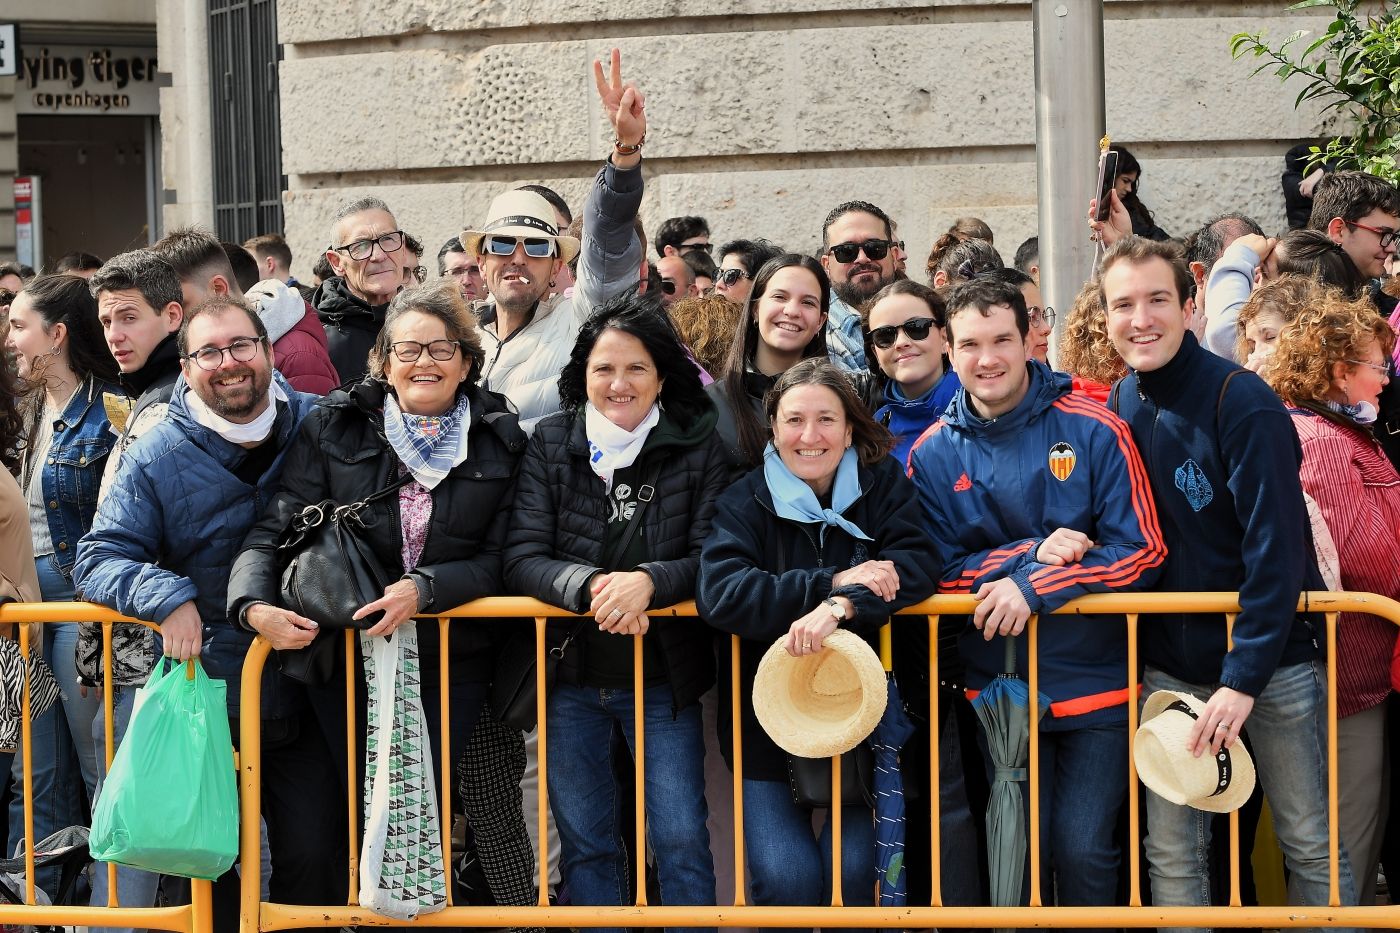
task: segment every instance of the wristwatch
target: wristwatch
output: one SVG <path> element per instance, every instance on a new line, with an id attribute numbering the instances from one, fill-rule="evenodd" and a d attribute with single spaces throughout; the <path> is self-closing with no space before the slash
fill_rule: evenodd
<path id="1" fill-rule="evenodd" d="M 838 621 L 844 621 L 847 617 L 846 613 L 840 603 L 838 603 L 834 597 L 828 597 L 822 601 L 828 608 L 832 616 Z"/>

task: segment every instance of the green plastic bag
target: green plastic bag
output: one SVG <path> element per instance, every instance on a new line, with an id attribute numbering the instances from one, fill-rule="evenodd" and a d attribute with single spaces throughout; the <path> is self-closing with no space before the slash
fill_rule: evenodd
<path id="1" fill-rule="evenodd" d="M 97 800 L 89 842 L 91 854 L 96 859 L 163 874 L 212 880 L 226 873 L 238 855 L 238 798 L 224 682 L 211 680 L 195 659 L 182 664 L 160 661 L 137 696 L 132 717 Z"/>

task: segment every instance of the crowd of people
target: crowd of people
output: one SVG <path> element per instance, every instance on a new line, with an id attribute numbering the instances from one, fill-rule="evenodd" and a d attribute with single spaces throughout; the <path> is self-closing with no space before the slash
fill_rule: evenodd
<path id="1" fill-rule="evenodd" d="M 259 635 L 277 652 L 262 681 L 262 791 L 267 895 L 294 905 L 345 902 L 352 799 L 361 814 L 360 902 L 400 920 L 441 908 L 454 883 L 488 904 L 537 903 L 533 805 L 537 735 L 505 707 L 532 654 L 512 622 L 421 620 L 483 596 L 528 595 L 574 614 L 546 627 L 554 680 L 547 697 L 547 792 L 561 857 L 553 895 L 566 904 L 629 904 L 641 859 L 654 860 L 655 904 L 713 905 L 722 851 L 710 809 L 729 792 L 706 765 L 740 747 L 748 904 L 814 906 L 830 896 L 832 825 L 793 795 L 793 760 L 761 727 L 751 700 L 760 659 L 776 641 L 793 657 L 816 656 L 838 628 L 874 643 L 891 614 L 941 592 L 973 595 L 976 612 L 939 623 L 940 669 L 930 678 L 926 626 L 893 625 L 893 676 L 916 728 L 900 764 L 910 793 L 905 867 L 911 904 L 930 904 L 930 871 L 941 863 L 943 904 L 985 905 L 990 753 L 968 701 L 1004 673 L 1027 674 L 1026 622 L 1088 592 L 1238 591 L 1238 615 L 1145 616 L 1139 624 L 1142 698 L 1130 696 L 1124 619 L 1044 615 L 1039 647 L 1042 888 L 1048 904 L 1126 904 L 1128 706 L 1162 689 L 1195 699 L 1180 760 L 1251 751 L 1298 904 L 1328 903 L 1326 663 L 1337 667 L 1342 903 L 1375 903 L 1381 863 L 1400 868 L 1389 823 L 1395 625 L 1361 613 L 1343 614 L 1336 658 L 1327 659 L 1322 618 L 1297 609 L 1300 591 L 1336 588 L 1400 597 L 1400 391 L 1393 378 L 1400 190 L 1359 171 L 1310 176 L 1308 228 L 1270 238 L 1246 213 L 1222 213 L 1177 244 L 1136 197 L 1141 165 L 1124 149 L 1106 220 L 1087 220 L 1103 250 L 1094 272 L 1063 316 L 1043 302 L 1034 237 L 1005 265 L 985 222 L 962 217 L 937 241 L 917 282 L 893 219 L 869 201 L 847 200 L 824 217 L 816 256 L 789 251 L 759 236 L 714 246 L 702 217 L 667 219 L 649 244 L 641 224 L 646 104 L 614 56 L 594 77 L 616 139 L 577 217 L 557 193 L 536 184 L 504 193 L 437 253 L 437 278 L 427 282 L 421 246 L 379 197 L 356 198 L 336 214 L 313 287 L 293 279 L 288 244 L 274 233 L 237 245 L 190 227 L 107 261 L 76 253 L 45 274 L 0 266 L 10 300 L 0 379 L 0 600 L 88 600 L 158 626 L 116 625 L 108 656 L 97 624 L 46 624 L 30 670 L 50 668 L 58 690 L 33 704 L 30 758 L 13 757 L 9 847 L 23 840 L 23 769 L 30 769 L 36 836 L 84 822 L 105 778 L 104 680 L 114 686 L 114 737 L 121 742 L 139 688 L 162 658 L 196 658 L 226 682 L 235 738 L 244 656 Z M 340 630 L 301 615 L 285 584 L 289 541 L 313 511 L 345 506 L 386 577 L 341 626 L 359 629 L 348 660 Z M 1153 904 L 1217 903 L 1229 866 L 1209 796 L 1175 802 L 1147 793 L 1145 845 Z M 873 904 L 876 874 L 871 802 L 857 792 L 841 800 L 843 902 Z M 645 788 L 630 788 L 636 662 L 645 682 Z M 161 878 L 125 867 L 116 873 L 123 906 L 155 904 Z M 649 853 L 630 851 L 626 796 L 645 795 Z M 233 873 L 216 884 L 216 926 L 235 929 Z M 443 872 L 442 838 L 463 825 L 459 878 Z M 346 750 L 346 683 L 356 696 L 357 748 Z M 455 777 L 452 813 L 437 812 L 443 766 Z M 698 619 L 655 612 L 693 598 Z M 92 877 L 92 904 L 110 901 L 102 871 Z M 940 756 L 940 786 L 929 789 L 929 748 Z M 929 852 L 929 820 L 940 820 L 942 852 Z M 930 691 L 940 691 L 941 722 L 927 722 Z M 742 707 L 731 735 L 733 679 Z"/>

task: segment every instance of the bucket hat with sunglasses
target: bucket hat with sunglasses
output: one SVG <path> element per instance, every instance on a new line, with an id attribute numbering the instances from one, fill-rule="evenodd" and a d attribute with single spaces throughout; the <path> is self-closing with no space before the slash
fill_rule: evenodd
<path id="1" fill-rule="evenodd" d="M 481 230 L 464 230 L 459 237 L 468 255 L 484 255 L 489 251 L 505 256 L 514 251 L 517 240 L 524 240 L 526 255 L 537 259 L 553 254 L 566 263 L 578 255 L 580 244 L 579 238 L 560 234 L 554 223 L 554 210 L 546 199 L 533 191 L 511 190 L 497 196 L 491 203 L 486 221 Z"/>

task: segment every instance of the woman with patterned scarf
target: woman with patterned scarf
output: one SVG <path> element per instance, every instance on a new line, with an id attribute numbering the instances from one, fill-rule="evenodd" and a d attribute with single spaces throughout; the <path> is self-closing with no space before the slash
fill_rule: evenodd
<path id="1" fill-rule="evenodd" d="M 505 399 L 475 384 L 484 354 L 456 285 L 446 281 L 404 290 L 393 300 L 369 361 L 369 377 L 332 393 L 308 416 L 287 457 L 283 488 L 248 538 L 230 581 L 230 612 L 273 616 L 289 627 L 314 624 L 280 607 L 277 544 L 288 517 L 323 499 L 346 505 L 395 486 L 396 494 L 379 498 L 361 512 L 369 544 L 395 581 L 354 615 L 356 619 L 381 614 L 377 622 L 359 633 L 356 677 L 363 685 L 357 722 L 365 723 L 360 793 L 364 811 L 359 864 L 359 902 L 385 915 L 404 920 L 445 907 L 448 882 L 442 844 L 451 816 L 439 813 L 442 733 L 438 671 L 445 655 L 449 698 L 448 736 L 453 756 L 463 754 L 490 691 L 493 640 L 478 621 L 440 626 L 436 620 L 414 621 L 419 613 L 436 613 L 501 591 L 501 558 L 518 462 L 526 439 Z M 345 749 L 344 651 L 331 651 L 339 667 L 328 686 L 308 689 L 332 750 Z M 529 892 L 529 844 L 518 808 L 513 821 L 502 819 L 504 838 L 477 839 L 477 844 L 523 848 L 523 891 Z M 321 634 L 339 643 L 339 631 Z"/>

